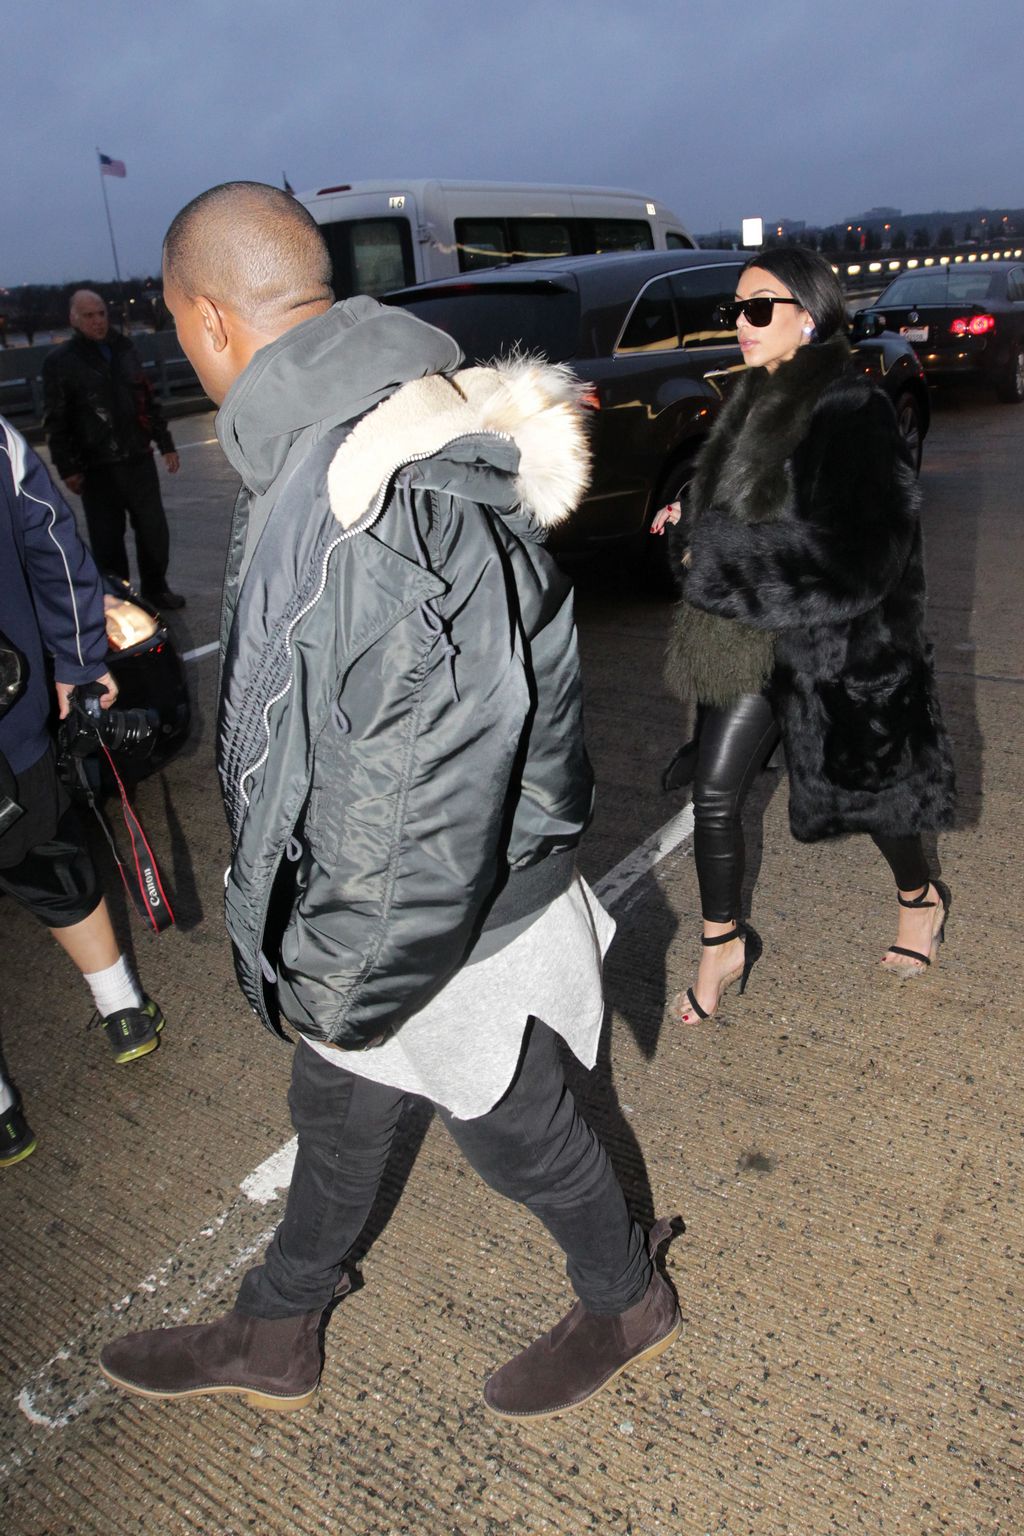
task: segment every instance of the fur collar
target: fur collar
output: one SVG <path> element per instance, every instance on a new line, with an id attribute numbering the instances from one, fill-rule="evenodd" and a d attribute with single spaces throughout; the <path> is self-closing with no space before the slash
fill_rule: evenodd
<path id="1" fill-rule="evenodd" d="M 581 499 L 589 479 L 590 455 L 579 398 L 585 387 L 567 367 L 551 365 L 536 358 L 516 356 L 488 366 L 465 369 L 451 376 L 439 373 L 404 384 L 360 420 L 335 454 L 328 473 L 328 491 L 332 513 L 342 528 L 350 528 L 364 515 L 403 466 L 413 460 L 431 458 L 461 438 L 493 435 L 513 441 L 520 454 L 512 491 L 512 502 L 527 509 L 541 526 L 549 529 L 569 516 Z"/>
<path id="2" fill-rule="evenodd" d="M 788 493 L 787 462 L 808 431 L 811 419 L 822 396 L 846 371 L 851 351 L 845 337 L 838 334 L 821 344 L 803 347 L 772 374 L 761 368 L 751 368 L 741 377 L 718 419 L 695 469 L 693 500 L 698 513 L 713 505 L 746 523 L 778 517 Z"/>

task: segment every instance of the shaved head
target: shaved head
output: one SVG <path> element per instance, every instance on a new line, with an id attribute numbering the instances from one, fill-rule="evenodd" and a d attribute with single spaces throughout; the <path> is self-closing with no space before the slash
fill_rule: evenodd
<path id="1" fill-rule="evenodd" d="M 229 182 L 202 193 L 181 210 L 170 225 L 164 244 L 164 272 L 183 296 L 193 301 L 201 295 L 233 309 L 237 315 L 259 330 L 278 330 L 302 318 L 309 306 L 323 306 L 332 303 L 330 258 L 320 230 L 306 209 L 293 196 L 269 185 L 253 182 Z"/>
<path id="2" fill-rule="evenodd" d="M 73 293 L 70 300 L 69 317 L 72 327 L 90 340 L 103 341 L 106 337 L 109 325 L 107 308 L 101 296 L 92 290 L 80 289 Z"/>

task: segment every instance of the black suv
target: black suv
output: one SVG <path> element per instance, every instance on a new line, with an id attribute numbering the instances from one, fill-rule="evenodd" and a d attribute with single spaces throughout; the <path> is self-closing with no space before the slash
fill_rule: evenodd
<path id="1" fill-rule="evenodd" d="M 694 456 L 743 364 L 734 330 L 724 328 L 715 315 L 719 304 L 732 299 L 745 256 L 734 251 L 677 251 L 559 258 L 501 267 L 389 293 L 382 302 L 401 306 L 456 338 L 469 361 L 486 361 L 517 348 L 568 364 L 594 387 L 593 476 L 588 496 L 574 517 L 551 536 L 550 547 L 558 554 L 580 554 L 631 545 L 644 561 L 655 586 L 668 586 L 667 541 L 647 536 L 653 512 L 685 491 Z M 929 419 L 928 393 L 920 365 L 911 347 L 898 336 L 887 335 L 862 341 L 854 353 L 854 366 L 874 376 L 890 395 L 917 465 Z"/>

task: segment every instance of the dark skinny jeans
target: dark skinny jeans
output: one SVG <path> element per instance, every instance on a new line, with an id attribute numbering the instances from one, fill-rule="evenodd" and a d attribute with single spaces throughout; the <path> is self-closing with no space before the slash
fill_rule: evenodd
<path id="1" fill-rule="evenodd" d="M 763 694 L 748 694 L 724 710 L 706 707 L 701 712 L 698 755 L 693 792 L 695 860 L 704 921 L 727 923 L 739 918 L 744 855 L 741 815 L 751 784 L 780 739 L 779 727 L 770 703 Z M 872 839 L 891 869 L 899 891 L 916 891 L 927 884 L 930 874 L 919 836 L 887 837 L 872 834 Z"/>
<path id="2" fill-rule="evenodd" d="M 437 1114 L 473 1168 L 493 1190 L 527 1207 L 544 1225 L 567 1256 L 567 1274 L 580 1299 L 593 1313 L 618 1314 L 643 1299 L 653 1272 L 643 1229 L 634 1221 L 603 1146 L 580 1115 L 564 1078 L 556 1037 L 544 1024 L 532 1021 L 514 1081 L 497 1105 L 479 1118 L 459 1120 L 438 1105 Z M 245 1274 L 236 1304 L 240 1312 L 265 1318 L 282 1318 L 323 1308 L 331 1299 L 345 1260 L 365 1223 L 380 1184 L 405 1097 L 402 1091 L 363 1079 L 319 1055 L 301 1041 L 295 1047 L 289 1104 L 300 1143 L 284 1216 L 261 1265 Z M 436 1241 L 446 1245 L 451 1237 L 439 1229 Z"/>

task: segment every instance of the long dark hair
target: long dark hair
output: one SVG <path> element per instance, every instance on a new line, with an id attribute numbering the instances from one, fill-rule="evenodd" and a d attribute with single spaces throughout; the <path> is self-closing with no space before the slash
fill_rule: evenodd
<path id="1" fill-rule="evenodd" d="M 744 272 L 752 268 L 764 270 L 779 280 L 810 315 L 814 323 L 817 340 L 822 341 L 845 327 L 847 320 L 845 295 L 832 266 L 825 257 L 805 247 L 791 246 L 765 250 L 750 258 L 743 268 Z"/>

